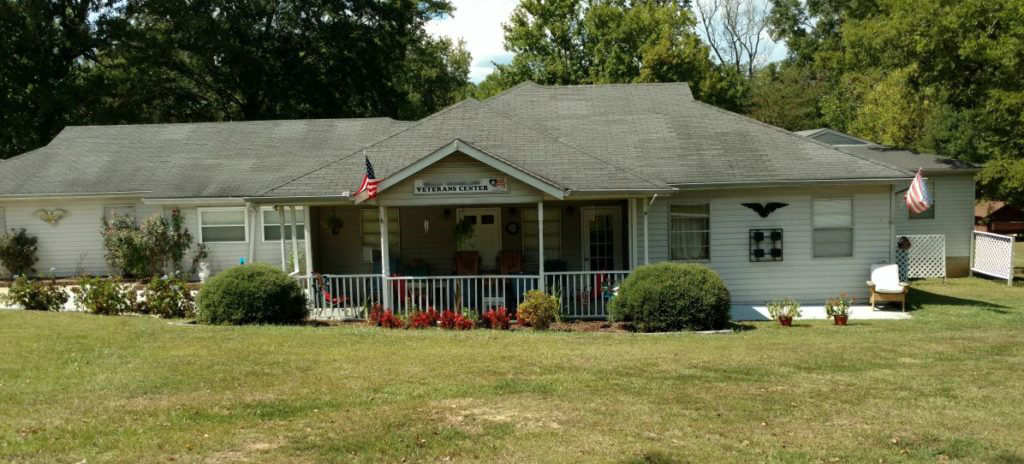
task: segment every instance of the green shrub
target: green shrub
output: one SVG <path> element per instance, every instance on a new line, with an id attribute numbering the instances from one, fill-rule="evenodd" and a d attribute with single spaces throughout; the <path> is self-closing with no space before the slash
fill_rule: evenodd
<path id="1" fill-rule="evenodd" d="M 519 323 L 526 326 L 534 327 L 535 329 L 544 330 L 548 328 L 550 324 L 558 320 L 560 305 L 558 298 L 547 294 L 539 290 L 530 290 L 525 293 L 523 302 L 518 305 L 516 313 L 516 318 Z"/>
<path id="2" fill-rule="evenodd" d="M 6 233 L 0 234 L 0 264 L 9 272 L 13 275 L 27 274 L 31 274 L 35 272 L 34 266 L 38 259 L 36 255 L 38 249 L 37 245 L 38 237 L 29 237 L 23 228 L 19 230 L 11 229 L 11 233 Z"/>
<path id="3" fill-rule="evenodd" d="M 635 330 L 647 332 L 662 331 L 721 329 L 729 323 L 730 295 L 723 281 L 712 269 L 696 264 L 660 263 L 640 267 L 628 276 L 621 284 L 618 293 L 609 303 L 609 312 L 612 320 L 629 323 Z"/>
<path id="4" fill-rule="evenodd" d="M 14 281 L 10 287 L 7 295 L 0 295 L 0 303 L 17 305 L 27 310 L 59 311 L 68 300 L 68 293 L 56 283 L 56 279 L 40 280 L 32 279 L 22 273 Z"/>
<path id="5" fill-rule="evenodd" d="M 147 314 L 152 314 L 166 318 L 182 318 L 195 317 L 195 302 L 186 280 L 176 277 L 153 277 L 148 283 L 143 292 L 143 300 L 138 304 L 140 312 Z"/>
<path id="6" fill-rule="evenodd" d="M 76 287 L 72 291 L 76 296 L 76 303 L 78 307 L 93 314 L 104 315 L 118 315 L 124 313 L 131 312 L 135 309 L 136 295 L 133 285 L 126 285 L 118 279 L 86 276 L 79 279 Z"/>
<path id="7" fill-rule="evenodd" d="M 229 269 L 211 278 L 201 289 L 198 298 L 198 320 L 205 323 L 222 324 L 296 323 L 302 321 L 307 316 L 306 299 L 302 289 L 296 280 L 275 267 L 265 264 L 248 264 Z"/>
<path id="8" fill-rule="evenodd" d="M 123 276 L 132 277 L 146 277 L 160 275 L 170 266 L 175 271 L 181 271 L 185 253 L 191 246 L 192 238 L 188 230 L 184 226 L 184 219 L 179 209 L 173 209 L 169 221 L 160 214 L 155 214 L 145 219 L 140 226 L 131 215 L 116 215 L 109 223 L 105 218 L 101 232 L 108 265 Z M 198 253 L 206 253 L 202 248 Z"/>

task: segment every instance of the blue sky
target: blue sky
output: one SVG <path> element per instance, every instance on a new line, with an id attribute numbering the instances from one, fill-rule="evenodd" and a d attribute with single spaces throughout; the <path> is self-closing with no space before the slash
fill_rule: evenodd
<path id="1" fill-rule="evenodd" d="M 492 62 L 503 63 L 511 59 L 512 55 L 504 50 L 502 23 L 506 21 L 519 0 L 451 0 L 456 9 L 454 17 L 444 17 L 430 22 L 427 26 L 427 31 L 436 36 L 446 36 L 456 40 L 461 38 L 465 40 L 468 49 L 472 55 L 472 62 L 470 70 L 470 80 L 477 83 L 484 79 L 493 69 Z M 787 51 L 783 43 L 773 45 L 772 60 L 782 59 Z"/>

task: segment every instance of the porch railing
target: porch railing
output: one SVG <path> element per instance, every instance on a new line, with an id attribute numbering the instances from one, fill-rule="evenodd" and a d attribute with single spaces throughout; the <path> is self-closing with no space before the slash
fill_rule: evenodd
<path id="1" fill-rule="evenodd" d="M 368 305 L 383 302 L 383 293 L 382 276 L 378 274 L 362 274 L 360 275 L 337 275 L 303 276 L 299 278 L 301 284 L 308 293 L 311 318 L 318 319 L 362 320 L 367 317 L 364 308 Z"/>
<path id="2" fill-rule="evenodd" d="M 565 272 L 545 273 L 546 291 L 559 297 L 562 305 L 562 317 L 570 319 L 605 319 L 608 314 L 608 304 L 617 288 L 631 271 L 577 271 L 575 272 Z"/>
<path id="3" fill-rule="evenodd" d="M 385 292 L 390 298 L 390 309 L 403 316 L 419 308 L 460 309 L 478 312 L 493 308 L 504 307 L 514 313 L 522 301 L 526 291 L 539 289 L 541 276 L 533 275 L 424 276 L 394 276 L 385 278 L 377 274 L 301 276 L 299 280 L 308 293 L 311 316 L 317 319 L 364 320 L 367 316 L 365 309 L 367 304 L 384 303 Z M 547 273 L 543 275 L 545 291 L 560 297 L 562 318 L 570 319 L 603 319 L 607 317 L 608 303 L 617 288 L 630 271 L 577 271 Z"/>
<path id="4" fill-rule="evenodd" d="M 477 276 L 434 276 L 414 277 L 408 276 L 388 277 L 387 281 L 392 297 L 391 305 L 396 313 L 407 314 L 415 309 L 432 307 L 439 310 L 450 309 L 464 309 L 478 312 L 501 307 L 514 311 L 522 301 L 523 295 L 526 291 L 538 288 L 538 278 L 534 275 L 481 275 Z"/>

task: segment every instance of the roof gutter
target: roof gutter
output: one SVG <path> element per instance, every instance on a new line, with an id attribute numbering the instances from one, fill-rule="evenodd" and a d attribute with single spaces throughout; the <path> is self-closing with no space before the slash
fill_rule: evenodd
<path id="1" fill-rule="evenodd" d="M 889 184 L 912 180 L 913 176 L 905 177 L 885 178 L 847 179 L 823 180 L 793 181 L 765 182 L 734 182 L 712 183 L 691 183 L 671 184 L 680 190 L 695 190 L 718 189 L 741 188 L 764 188 L 794 186 L 798 186 L 803 187 L 821 185 L 847 185 L 870 184 Z"/>
<path id="2" fill-rule="evenodd" d="M 0 199 L 7 200 L 29 200 L 74 199 L 103 198 L 135 198 L 142 197 L 151 192 L 141 191 L 136 192 L 108 192 L 86 193 L 57 193 L 35 194 L 6 194 L 0 195 Z"/>
<path id="3" fill-rule="evenodd" d="M 183 197 L 181 198 L 143 198 L 143 204 L 152 205 L 245 205 L 245 199 L 240 197 Z"/>
<path id="4" fill-rule="evenodd" d="M 311 205 L 320 204 L 327 204 L 350 203 L 354 200 L 349 194 L 343 194 L 341 195 L 300 196 L 253 197 L 246 197 L 243 201 L 254 204 L 307 204 Z"/>

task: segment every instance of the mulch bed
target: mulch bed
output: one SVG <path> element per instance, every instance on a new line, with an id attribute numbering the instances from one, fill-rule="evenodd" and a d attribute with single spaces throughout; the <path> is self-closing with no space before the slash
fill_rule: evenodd
<path id="1" fill-rule="evenodd" d="M 586 332 L 617 333 L 627 333 L 631 332 L 628 328 L 627 324 L 619 322 L 599 321 L 571 321 L 569 322 L 559 322 L 551 325 L 550 330 L 568 332 Z"/>

